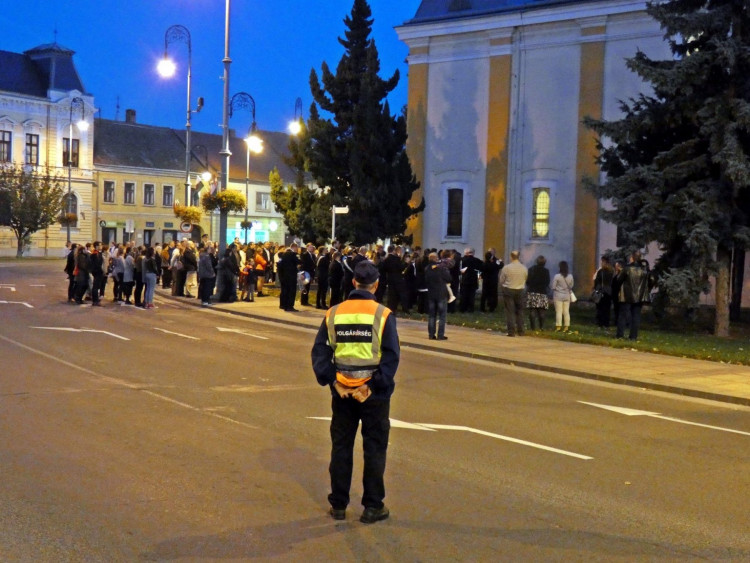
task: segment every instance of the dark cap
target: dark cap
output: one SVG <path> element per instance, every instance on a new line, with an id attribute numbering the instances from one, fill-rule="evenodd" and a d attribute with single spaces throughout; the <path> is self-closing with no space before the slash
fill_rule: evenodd
<path id="1" fill-rule="evenodd" d="M 376 267 L 370 261 L 362 261 L 356 265 L 354 272 L 354 278 L 357 283 L 365 285 L 371 285 L 378 281 L 379 277 L 379 273 Z"/>

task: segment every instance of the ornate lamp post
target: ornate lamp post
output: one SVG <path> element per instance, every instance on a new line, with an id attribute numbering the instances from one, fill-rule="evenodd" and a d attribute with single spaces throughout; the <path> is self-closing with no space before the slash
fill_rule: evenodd
<path id="1" fill-rule="evenodd" d="M 68 189 L 66 211 L 67 215 L 72 213 L 72 179 L 73 133 L 73 111 L 80 109 L 81 113 L 81 118 L 77 124 L 78 129 L 83 132 L 87 131 L 89 124 L 85 120 L 85 104 L 83 99 L 79 97 L 73 97 L 70 102 L 69 115 L 69 133 L 67 157 L 68 177 Z M 66 221 L 66 239 L 69 243 L 71 239 L 70 230 L 70 220 Z M 78 158 L 80 159 L 80 142 L 79 144 Z M 76 166 L 80 167 L 80 162 L 76 162 Z"/>
<path id="2" fill-rule="evenodd" d="M 187 206 L 191 204 L 190 160 L 191 148 L 190 138 L 191 128 L 191 113 L 201 111 L 203 104 L 203 98 L 198 98 L 195 111 L 191 109 L 191 75 L 192 57 L 191 36 L 189 30 L 185 27 L 181 25 L 174 25 L 166 29 L 164 43 L 164 58 L 158 63 L 157 70 L 161 76 L 167 78 L 174 76 L 176 69 L 176 64 L 168 56 L 168 44 L 176 42 L 182 42 L 186 43 L 188 50 L 187 93 L 187 109 L 185 150 L 185 200 Z"/>
<path id="3" fill-rule="evenodd" d="M 245 109 L 251 111 L 252 120 L 248 135 L 245 140 L 247 147 L 246 175 L 245 184 L 246 205 L 245 208 L 245 225 L 244 229 L 245 237 L 245 243 L 248 243 L 248 229 L 247 225 L 248 219 L 249 195 L 249 162 L 250 152 L 258 153 L 262 152 L 262 140 L 255 135 L 256 127 L 256 107 L 254 99 L 251 95 L 245 92 L 240 92 L 233 95 L 228 106 L 228 115 L 230 119 L 233 115 L 234 111 L 240 109 Z"/>

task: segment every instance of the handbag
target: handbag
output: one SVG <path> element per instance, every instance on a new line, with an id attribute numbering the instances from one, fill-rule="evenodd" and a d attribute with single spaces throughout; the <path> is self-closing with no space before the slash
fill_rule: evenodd
<path id="1" fill-rule="evenodd" d="M 595 304 L 599 304 L 603 296 L 603 292 L 598 289 L 596 289 L 592 291 L 591 297 L 591 301 Z"/>
<path id="2" fill-rule="evenodd" d="M 570 302 L 573 303 L 577 301 L 577 298 L 574 292 L 571 289 L 570 294 Z"/>

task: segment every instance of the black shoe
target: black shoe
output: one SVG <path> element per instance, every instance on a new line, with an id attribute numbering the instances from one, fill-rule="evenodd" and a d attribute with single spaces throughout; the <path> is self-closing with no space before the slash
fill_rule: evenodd
<path id="1" fill-rule="evenodd" d="M 430 335 L 429 338 L 431 340 L 435 340 L 437 339 L 436 336 Z"/>
<path id="2" fill-rule="evenodd" d="M 438 339 L 436 340 L 446 340 L 449 338 L 445 336 L 440 336 L 436 338 Z"/>
<path id="3" fill-rule="evenodd" d="M 346 516 L 346 509 L 338 509 L 331 507 L 329 511 L 329 513 L 334 520 L 345 520 Z"/>
<path id="4" fill-rule="evenodd" d="M 287 312 L 299 312 L 299 310 L 295 308 L 289 308 L 284 310 Z"/>
<path id="5" fill-rule="evenodd" d="M 369 507 L 365 509 L 360 518 L 360 522 L 368 524 L 377 522 L 383 520 L 387 519 L 389 516 L 389 512 L 388 507 L 384 506 L 379 509 Z"/>

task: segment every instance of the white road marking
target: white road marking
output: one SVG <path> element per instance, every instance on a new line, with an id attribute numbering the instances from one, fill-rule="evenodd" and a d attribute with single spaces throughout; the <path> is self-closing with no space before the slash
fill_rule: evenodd
<path id="1" fill-rule="evenodd" d="M 91 329 L 79 329 L 68 327 L 41 327 L 33 326 L 29 328 L 47 330 L 52 330 L 74 332 L 80 332 L 99 333 L 108 335 L 123 340 L 128 341 L 131 339 L 110 332 L 106 331 Z"/>
<path id="2" fill-rule="evenodd" d="M 673 422 L 727 432 L 750 436 L 750 433 L 733 429 L 726 428 L 703 424 L 660 415 L 660 413 L 639 410 L 600 404 L 578 401 L 580 403 L 614 412 L 628 416 L 643 416 L 665 420 Z"/>
<path id="3" fill-rule="evenodd" d="M 448 425 L 424 423 L 409 423 L 391 419 L 391 426 L 394 427 L 418 430 L 426 430 L 430 431 L 445 430 L 463 431 L 473 433 L 539 449 L 585 460 L 595 459 L 593 457 L 543 445 L 519 439 L 501 435 L 464 426 Z M 330 421 L 331 417 L 307 417 L 313 419 Z"/>
<path id="4" fill-rule="evenodd" d="M 269 338 L 245 332 L 245 331 L 237 329 L 232 329 L 220 327 L 215 327 L 221 332 L 230 332 L 244 335 L 259 339 L 268 340 Z"/>
<path id="5" fill-rule="evenodd" d="M 29 287 L 46 287 L 46 284 L 30 284 Z"/>
<path id="6" fill-rule="evenodd" d="M 0 300 L 0 304 L 21 304 L 28 308 L 34 308 L 33 306 L 26 302 Z"/>
<path id="7" fill-rule="evenodd" d="M 170 331 L 165 329 L 154 327 L 153 326 L 154 330 L 161 331 L 161 332 L 174 335 L 189 339 L 196 340 L 200 340 L 200 338 L 175 332 Z"/>
<path id="8" fill-rule="evenodd" d="M 12 292 L 16 292 L 16 289 L 14 285 L 10 284 L 0 284 L 0 289 L 7 289 L 11 291 Z"/>
<path id="9" fill-rule="evenodd" d="M 57 357 L 8 338 L 0 334 L 0 339 L 28 351 L 58 363 L 75 369 L 77 372 L 86 373 L 104 381 L 130 389 L 142 392 L 155 398 L 189 410 L 249 429 L 257 430 L 258 427 L 235 419 L 188 404 L 155 392 L 144 389 L 142 385 L 130 383 L 124 380 L 104 375 L 89 369 L 83 366 L 68 362 Z"/>

